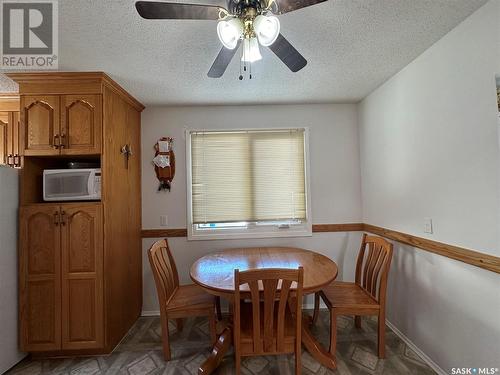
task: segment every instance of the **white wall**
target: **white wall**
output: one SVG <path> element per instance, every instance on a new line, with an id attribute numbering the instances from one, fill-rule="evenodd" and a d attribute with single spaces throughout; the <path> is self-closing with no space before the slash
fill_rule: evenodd
<path id="1" fill-rule="evenodd" d="M 500 72 L 500 0 L 492 0 L 362 101 L 359 106 L 359 122 L 362 180 L 362 197 L 364 222 L 500 256 L 500 202 L 498 128 L 496 111 L 495 74 Z M 390 278 L 388 319 L 447 372 L 452 367 L 500 366 L 500 275 L 413 248 L 397 244 Z M 433 218 L 434 234 L 423 234 L 423 217 Z"/>
<path id="2" fill-rule="evenodd" d="M 18 171 L 10 168 L 0 166 L 0 294 L 1 298 L 0 307 L 0 375 L 16 364 L 24 355 L 17 350 L 18 346 L 18 299 L 17 246 L 18 184 Z"/>
<path id="3" fill-rule="evenodd" d="M 351 104 L 337 105 L 323 105 L 234 106 L 214 107 L 151 107 L 146 109 L 142 118 L 142 189 L 143 229 L 160 228 L 160 214 L 168 215 L 168 228 L 186 228 L 186 178 L 184 130 L 188 128 L 205 129 L 223 128 L 290 127 L 308 126 L 310 130 L 310 151 L 312 210 L 313 224 L 359 222 L 361 218 L 359 155 L 356 106 Z M 360 235 L 356 233 L 324 233 L 305 238 L 292 238 L 249 240 L 188 241 L 184 238 L 172 238 L 170 242 L 182 282 L 189 282 L 189 267 L 196 259 L 211 251 L 232 247 L 273 245 L 302 247 L 322 252 L 337 261 L 341 269 L 347 252 L 346 262 L 350 262 L 359 245 Z M 176 173 L 171 192 L 156 192 L 158 185 L 151 162 L 154 152 L 153 147 L 157 140 L 165 135 L 175 137 Z M 145 252 L 155 239 L 143 240 L 144 268 L 144 297 L 143 312 L 158 311 L 154 284 Z"/>

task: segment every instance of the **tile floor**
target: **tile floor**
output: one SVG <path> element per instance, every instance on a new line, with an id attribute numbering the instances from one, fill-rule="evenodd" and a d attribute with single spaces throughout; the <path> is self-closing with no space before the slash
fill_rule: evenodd
<path id="1" fill-rule="evenodd" d="M 97 357 L 39 360 L 26 359 L 6 373 L 10 375 L 16 374 L 37 375 L 47 374 L 76 375 L 118 374 L 131 375 L 160 374 L 165 375 L 182 375 L 197 374 L 198 365 L 205 360 L 209 353 L 208 324 L 203 318 L 186 320 L 184 330 L 179 334 L 172 323 L 171 338 L 173 360 L 166 362 L 162 358 L 160 321 L 158 317 L 144 317 L 139 319 L 123 341 L 111 355 Z M 387 359 L 379 360 L 376 354 L 376 320 L 364 318 L 361 331 L 355 328 L 351 317 L 339 317 L 339 331 L 337 351 L 338 367 L 335 372 L 323 367 L 304 351 L 302 357 L 304 375 L 349 374 L 384 374 L 389 375 L 412 374 L 436 374 L 416 354 L 389 329 L 387 329 Z M 242 375 L 293 374 L 293 355 L 272 357 L 255 357 L 243 360 Z M 326 311 L 322 311 L 317 325 L 312 331 L 325 346 L 328 342 L 329 317 Z M 215 375 L 225 375 L 234 374 L 234 367 L 232 353 L 228 353 Z"/>

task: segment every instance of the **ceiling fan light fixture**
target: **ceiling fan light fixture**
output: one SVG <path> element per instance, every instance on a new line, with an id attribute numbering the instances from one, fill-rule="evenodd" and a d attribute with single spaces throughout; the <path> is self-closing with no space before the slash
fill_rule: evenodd
<path id="1" fill-rule="evenodd" d="M 240 19 L 236 18 L 232 18 L 227 21 L 220 21 L 217 26 L 217 33 L 220 40 L 223 45 L 227 48 L 232 50 L 236 47 L 241 36 L 243 32 L 243 25 Z"/>
<path id="2" fill-rule="evenodd" d="M 243 41 L 243 46 L 242 61 L 247 62 L 253 63 L 254 62 L 262 59 L 257 38 L 253 37 L 251 38 L 245 38 Z"/>
<path id="3" fill-rule="evenodd" d="M 259 15 L 254 19 L 253 25 L 254 31 L 258 39 L 259 43 L 263 46 L 269 46 L 273 44 L 276 40 L 280 32 L 280 22 L 276 16 L 269 16 Z"/>

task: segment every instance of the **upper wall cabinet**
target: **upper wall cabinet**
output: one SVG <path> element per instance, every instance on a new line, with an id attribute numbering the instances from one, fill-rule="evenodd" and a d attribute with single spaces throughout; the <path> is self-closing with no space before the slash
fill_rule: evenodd
<path id="1" fill-rule="evenodd" d="M 59 138 L 59 123 L 60 119 L 59 110 L 59 96 L 47 96 L 31 96 L 21 97 L 22 129 L 26 156 L 39 155 L 59 155 L 59 150 L 58 142 Z"/>
<path id="2" fill-rule="evenodd" d="M 11 94 L 0 94 L 0 164 L 12 167 L 19 168 L 22 166 L 23 145 L 19 134 L 20 126 L 19 108 L 20 110 L 19 96 Z"/>
<path id="3" fill-rule="evenodd" d="M 8 125 L 8 119 L 9 117 L 7 112 L 3 113 L 0 112 L 0 165 L 4 165 L 8 163 L 7 158 L 8 153 L 7 152 L 7 146 L 8 140 L 7 142 L 8 137 L 7 133 Z"/>
<path id="4" fill-rule="evenodd" d="M 38 95 L 34 96 L 21 96 L 22 120 L 24 133 L 25 155 L 29 156 L 64 155 L 74 155 L 97 154 L 101 153 L 102 121 L 102 104 L 101 95 Z"/>
<path id="5" fill-rule="evenodd" d="M 61 139 L 61 154 L 98 154 L 101 150 L 102 124 L 102 104 L 100 95 L 66 95 L 61 97 L 61 106 L 62 110 L 60 135 Z"/>

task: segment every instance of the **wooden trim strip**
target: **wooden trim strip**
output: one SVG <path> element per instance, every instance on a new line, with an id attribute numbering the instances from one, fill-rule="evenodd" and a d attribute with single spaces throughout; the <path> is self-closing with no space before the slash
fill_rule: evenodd
<path id="1" fill-rule="evenodd" d="M 18 94 L 16 93 L 0 93 L 0 111 L 5 112 L 19 112 L 20 110 L 20 99 Z"/>
<path id="2" fill-rule="evenodd" d="M 360 223 L 347 223 L 343 224 L 313 224 L 313 233 L 331 232 L 365 231 L 408 245 L 427 251 L 485 269 L 500 274 L 500 257 L 494 256 L 480 252 L 423 238 L 373 225 Z M 141 233 L 142 238 L 186 237 L 187 237 L 187 229 L 183 228 L 177 229 L 143 229 Z"/>
<path id="3" fill-rule="evenodd" d="M 313 224 L 312 228 L 312 232 L 314 233 L 323 232 L 340 232 L 359 231 L 363 231 L 364 224 L 362 223 L 346 223 L 344 224 Z"/>
<path id="4" fill-rule="evenodd" d="M 400 232 L 368 224 L 363 224 L 364 231 L 368 232 L 408 245 L 456 260 L 485 269 L 496 273 L 500 273 L 500 257 L 490 255 L 476 251 L 427 239 Z"/>
<path id="5" fill-rule="evenodd" d="M 347 223 L 345 224 L 313 224 L 312 229 L 313 232 L 336 232 L 359 231 L 363 230 L 363 223 Z M 187 229 L 183 228 L 177 229 L 143 229 L 141 233 L 142 238 L 152 238 L 175 237 L 187 237 Z"/>
<path id="6" fill-rule="evenodd" d="M 183 228 L 178 228 L 180 229 L 142 229 L 141 234 L 142 238 L 158 238 L 179 237 L 187 237 L 187 229 Z"/>

